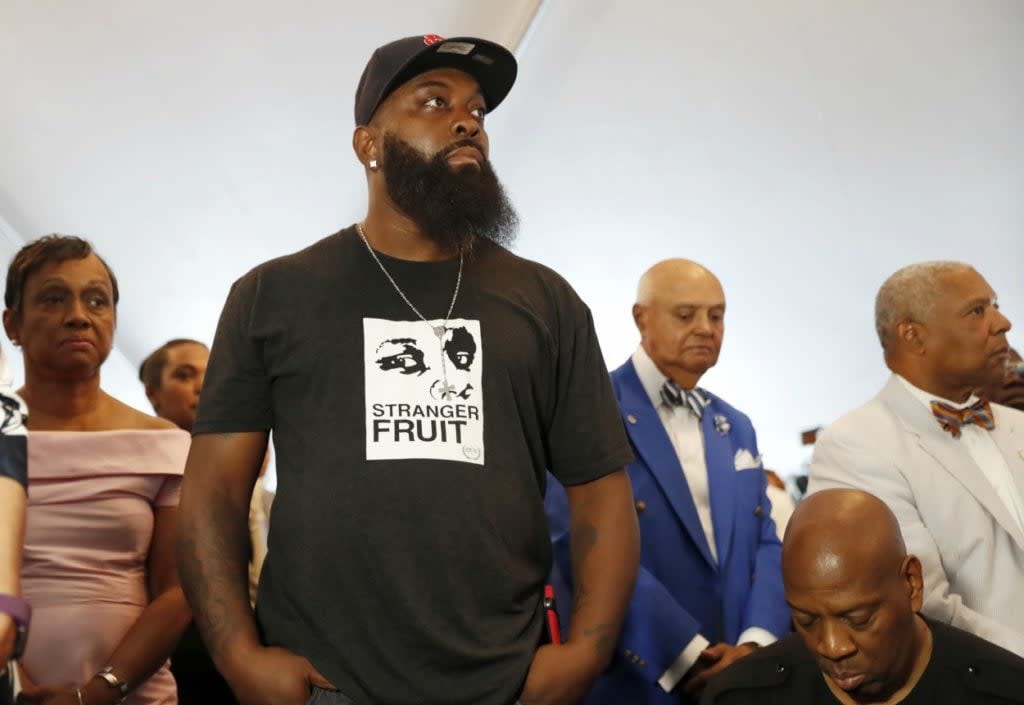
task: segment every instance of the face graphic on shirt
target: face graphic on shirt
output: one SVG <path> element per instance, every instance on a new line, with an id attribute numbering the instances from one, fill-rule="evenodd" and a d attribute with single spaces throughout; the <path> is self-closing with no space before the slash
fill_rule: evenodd
<path id="1" fill-rule="evenodd" d="M 394 338 L 383 341 L 376 350 L 378 355 L 376 362 L 380 369 L 386 371 L 394 370 L 403 375 L 422 375 L 429 370 L 425 363 L 425 354 L 418 346 L 416 338 Z"/>
<path id="2" fill-rule="evenodd" d="M 439 401 L 454 399 L 469 400 L 475 391 L 469 375 L 476 357 L 477 349 L 476 342 L 465 326 L 447 326 L 439 344 L 435 334 L 416 337 L 393 338 L 383 341 L 377 348 L 376 365 L 383 371 L 392 371 L 397 374 L 421 377 L 430 372 L 429 394 L 432 398 Z M 432 368 L 426 363 L 431 349 L 431 345 L 437 345 L 439 352 L 437 357 L 442 358 Z"/>
<path id="3" fill-rule="evenodd" d="M 17 396 L 0 393 L 0 432 L 6 435 L 25 435 L 24 422 L 27 415 L 27 410 L 24 403 Z"/>
<path id="4" fill-rule="evenodd" d="M 483 463 L 482 352 L 479 321 L 460 319 L 446 321 L 392 321 L 366 318 L 364 324 L 367 459 L 434 458 Z M 443 330 L 443 335 L 438 337 L 435 330 Z"/>
<path id="5" fill-rule="evenodd" d="M 475 340 L 465 327 L 458 326 L 451 328 L 446 332 L 443 344 L 443 349 L 446 356 L 456 369 L 463 371 L 469 371 L 476 357 L 477 347 Z"/>

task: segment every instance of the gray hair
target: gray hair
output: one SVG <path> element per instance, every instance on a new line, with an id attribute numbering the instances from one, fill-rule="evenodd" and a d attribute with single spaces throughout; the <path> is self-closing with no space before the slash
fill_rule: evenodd
<path id="1" fill-rule="evenodd" d="M 877 294 L 875 306 L 875 325 L 883 350 L 888 351 L 892 333 L 895 326 L 902 321 L 907 320 L 922 322 L 930 318 L 943 291 L 936 280 L 941 275 L 972 269 L 970 265 L 961 262 L 947 261 L 932 261 L 909 265 L 892 274 L 883 284 Z"/>

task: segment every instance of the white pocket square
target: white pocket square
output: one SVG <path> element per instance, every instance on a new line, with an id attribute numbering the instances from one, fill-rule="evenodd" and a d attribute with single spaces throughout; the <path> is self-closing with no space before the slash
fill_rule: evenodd
<path id="1" fill-rule="evenodd" d="M 761 469 L 761 460 L 760 456 L 754 456 L 748 449 L 741 449 L 736 452 L 734 460 L 735 470 L 738 471 L 757 469 Z"/>

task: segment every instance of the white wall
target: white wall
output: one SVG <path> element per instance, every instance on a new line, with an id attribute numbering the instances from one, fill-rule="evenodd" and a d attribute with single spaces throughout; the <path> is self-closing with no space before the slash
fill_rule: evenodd
<path id="1" fill-rule="evenodd" d="M 699 260 L 721 275 L 729 305 L 724 353 L 705 384 L 753 416 L 768 465 L 794 471 L 805 456 L 797 431 L 828 422 L 874 393 L 886 376 L 873 330 L 873 296 L 886 276 L 911 261 L 943 258 L 971 261 L 991 281 L 1011 319 L 1024 320 L 1024 2 L 663 2 L 552 3 L 523 56 L 521 85 L 494 118 L 493 157 L 512 187 L 525 219 L 520 250 L 563 271 L 593 307 L 608 364 L 616 366 L 630 354 L 638 341 L 629 313 L 638 276 L 660 257 L 685 256 Z"/>
<path id="2" fill-rule="evenodd" d="M 1000 293 L 1005 312 L 1024 323 L 1024 136 L 1024 4 L 1016 0 L 873 0 L 677 1 L 547 0 L 521 51 L 520 82 L 490 121 L 493 159 L 521 211 L 524 226 L 518 250 L 563 272 L 592 306 L 609 365 L 621 363 L 637 343 L 629 312 L 637 276 L 660 257 L 687 256 L 705 263 L 722 277 L 729 301 L 724 355 L 705 385 L 751 413 L 769 466 L 793 471 L 804 457 L 797 431 L 828 421 L 873 393 L 885 377 L 870 321 L 873 294 L 886 275 L 910 261 L 947 257 L 972 261 Z M 147 352 L 172 336 L 210 338 L 229 283 L 257 262 L 302 246 L 357 219 L 365 204 L 363 178 L 349 147 L 354 86 L 372 47 L 408 32 L 480 33 L 511 43 L 537 3 L 512 0 L 356 3 L 216 2 L 0 0 L 0 215 L 24 239 L 55 230 L 89 235 L 123 283 L 117 357 L 104 372 L 107 387 L 145 408 L 133 369 Z"/>

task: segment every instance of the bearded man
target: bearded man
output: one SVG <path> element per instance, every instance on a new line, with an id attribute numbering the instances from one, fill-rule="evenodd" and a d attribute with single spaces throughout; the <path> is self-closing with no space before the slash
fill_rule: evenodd
<path id="1" fill-rule="evenodd" d="M 516 60 L 506 49 L 482 39 L 403 38 L 375 51 L 356 91 L 353 148 L 366 172 L 370 203 L 365 220 L 292 255 L 260 265 L 235 283 L 222 313 L 202 393 L 180 509 L 179 561 L 183 584 L 213 658 L 243 704 L 299 705 L 304 702 L 409 705 L 540 705 L 577 703 L 609 659 L 636 574 L 640 543 L 625 466 L 631 458 L 588 309 L 566 282 L 553 271 L 509 253 L 517 217 L 491 167 L 484 115 L 504 99 L 516 78 Z M 575 538 L 573 627 L 563 644 L 544 643 L 544 584 L 552 564 L 543 500 L 548 469 L 567 487 Z M 278 491 L 255 619 L 245 590 L 246 518 L 251 492 L 271 429 L 277 453 Z"/>

